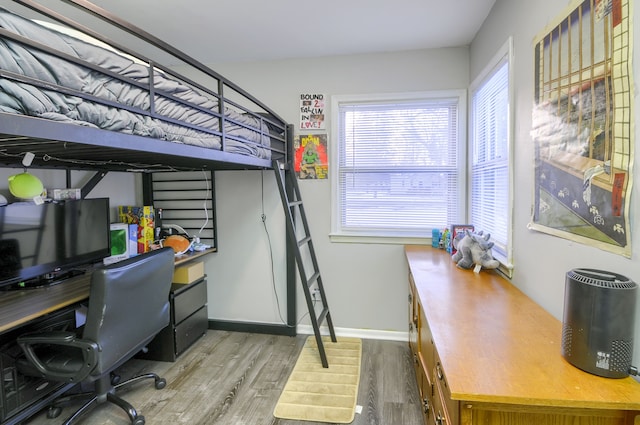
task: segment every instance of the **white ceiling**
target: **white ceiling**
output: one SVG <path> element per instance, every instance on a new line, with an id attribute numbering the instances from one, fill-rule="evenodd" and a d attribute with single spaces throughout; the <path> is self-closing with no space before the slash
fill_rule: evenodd
<path id="1" fill-rule="evenodd" d="M 257 61 L 359 54 L 392 51 L 463 46 L 470 44 L 496 0 L 227 0 L 93 0 L 94 3 L 125 19 L 204 63 Z"/>

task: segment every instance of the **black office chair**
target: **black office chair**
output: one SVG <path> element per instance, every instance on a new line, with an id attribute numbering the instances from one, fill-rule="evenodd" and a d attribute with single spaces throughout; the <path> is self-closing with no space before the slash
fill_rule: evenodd
<path id="1" fill-rule="evenodd" d="M 61 414 L 61 405 L 80 397 L 91 398 L 64 423 L 70 424 L 97 405 L 109 401 L 125 409 L 133 425 L 144 425 L 145 418 L 138 414 L 132 405 L 116 395 L 116 391 L 146 378 L 153 378 L 157 389 L 165 388 L 166 381 L 153 373 L 139 376 L 118 384 L 112 381 L 112 374 L 114 370 L 146 347 L 158 332 L 169 324 L 169 295 L 174 269 L 174 252 L 172 248 L 164 248 L 116 263 L 94 271 L 92 277 L 86 322 L 80 336 L 73 332 L 61 332 L 33 333 L 20 336 L 17 341 L 27 357 L 18 363 L 19 372 L 32 376 L 39 376 L 50 380 L 74 383 L 94 382 L 95 388 L 92 392 L 68 395 L 54 401 L 48 412 L 48 417 L 53 418 Z"/>

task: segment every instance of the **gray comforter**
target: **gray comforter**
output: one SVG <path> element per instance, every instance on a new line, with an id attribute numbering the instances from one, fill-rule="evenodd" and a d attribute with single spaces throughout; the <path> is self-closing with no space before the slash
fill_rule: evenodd
<path id="1" fill-rule="evenodd" d="M 218 100 L 214 97 L 205 96 L 187 85 L 156 70 L 153 76 L 155 95 L 155 117 L 138 113 L 139 110 L 150 112 L 151 98 L 148 90 L 131 82 L 148 85 L 150 68 L 124 55 L 45 27 L 0 8 L 0 27 L 29 39 L 46 45 L 60 52 L 87 62 L 131 80 L 125 81 L 5 38 L 0 38 L 0 68 L 14 73 L 88 94 L 95 97 L 131 107 L 131 110 L 111 106 L 4 78 L 0 79 L 0 111 L 27 115 L 170 141 L 221 150 L 221 136 L 207 133 L 205 129 L 219 132 L 219 120 L 216 114 L 219 110 Z M 257 129 L 263 128 L 264 134 L 229 121 L 225 122 L 225 133 L 268 146 L 270 142 L 266 125 L 255 117 L 226 108 L 224 113 L 226 117 Z M 250 143 L 246 143 L 226 138 L 225 151 L 266 158 L 270 158 L 270 151 Z M 185 100 L 206 111 L 184 105 L 158 93 L 164 93 Z M 200 128 L 191 128 L 175 124 L 171 120 L 188 123 Z"/>

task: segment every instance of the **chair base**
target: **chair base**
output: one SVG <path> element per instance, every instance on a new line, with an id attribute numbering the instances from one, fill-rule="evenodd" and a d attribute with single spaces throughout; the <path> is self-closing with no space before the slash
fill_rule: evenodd
<path id="1" fill-rule="evenodd" d="M 111 384 L 113 379 L 110 374 L 95 381 L 95 391 L 72 394 L 56 399 L 50 406 L 47 415 L 50 418 L 56 418 L 62 413 L 62 406 L 79 399 L 89 399 L 79 409 L 64 422 L 64 425 L 70 425 L 75 423 L 82 416 L 98 405 L 107 402 L 113 403 L 118 406 L 126 412 L 132 425 L 145 425 L 145 420 L 144 416 L 138 414 L 135 408 L 125 400 L 117 395 L 116 392 L 143 380 L 148 379 L 154 379 L 155 389 L 163 389 L 166 385 L 166 380 L 153 373 L 147 373 L 130 379 L 116 385 Z"/>

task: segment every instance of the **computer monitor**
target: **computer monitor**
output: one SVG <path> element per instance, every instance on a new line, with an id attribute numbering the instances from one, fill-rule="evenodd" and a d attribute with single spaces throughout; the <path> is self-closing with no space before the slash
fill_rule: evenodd
<path id="1" fill-rule="evenodd" d="M 46 203 L 38 205 L 32 202 L 18 202 L 0 207 L 0 288 L 10 285 L 27 286 L 39 286 L 61 277 L 76 267 L 101 261 L 105 257 L 110 255 L 110 236 L 109 231 L 110 221 L 108 197 Z"/>

